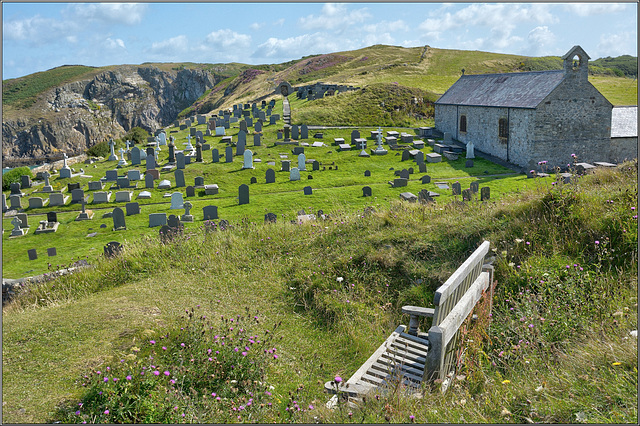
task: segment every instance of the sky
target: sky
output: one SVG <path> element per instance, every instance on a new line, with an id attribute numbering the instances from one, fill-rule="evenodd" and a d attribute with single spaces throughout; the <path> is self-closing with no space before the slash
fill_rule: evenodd
<path id="1" fill-rule="evenodd" d="M 530 56 L 563 55 L 575 45 L 580 45 L 592 59 L 627 54 L 637 57 L 637 6 L 636 2 L 600 3 L 435 3 L 430 2 L 396 3 L 357 2 L 351 3 L 194 2 L 190 3 L 157 2 L 135 3 L 113 3 L 11 2 L 2 3 L 3 39 L 3 80 L 22 76 L 64 65 L 101 66 L 150 62 L 241 63 L 254 65 L 280 63 L 310 55 L 353 50 L 377 44 L 413 47 L 428 45 L 436 48 L 486 51 Z"/>

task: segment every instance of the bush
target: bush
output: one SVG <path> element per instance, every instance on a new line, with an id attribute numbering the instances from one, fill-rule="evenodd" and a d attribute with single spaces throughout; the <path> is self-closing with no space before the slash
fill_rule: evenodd
<path id="1" fill-rule="evenodd" d="M 133 127 L 130 131 L 123 136 L 122 140 L 128 140 L 132 141 L 137 144 L 146 142 L 146 138 L 150 135 L 147 131 L 142 128 L 138 127 Z"/>
<path id="2" fill-rule="evenodd" d="M 22 175 L 27 175 L 33 179 L 34 177 L 29 167 L 20 167 L 12 170 L 4 174 L 3 175 L 3 179 L 2 190 L 9 190 L 11 183 L 19 182 L 20 184 Z"/>
<path id="3" fill-rule="evenodd" d="M 109 145 L 107 140 L 99 142 L 85 151 L 88 156 L 101 157 L 106 157 L 110 154 L 110 150 Z"/>

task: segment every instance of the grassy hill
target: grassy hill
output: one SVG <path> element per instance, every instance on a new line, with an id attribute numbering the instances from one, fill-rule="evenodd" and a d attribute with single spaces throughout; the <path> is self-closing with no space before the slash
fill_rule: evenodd
<path id="1" fill-rule="evenodd" d="M 532 188 L 514 191 L 490 203 L 439 203 L 429 206 L 395 202 L 384 208 L 372 200 L 373 211 L 334 212 L 329 220 L 295 225 L 279 219 L 276 225 L 242 221 L 229 230 L 208 232 L 192 227 L 171 242 L 152 237 L 128 241 L 119 257 L 96 259 L 92 268 L 24 289 L 14 302 L 3 308 L 3 419 L 8 423 L 71 422 L 94 422 L 214 423 L 233 422 L 412 423 L 526 423 L 637 423 L 637 340 L 628 334 L 637 327 L 637 167 L 637 161 L 588 175 L 566 185 L 552 178 L 530 179 Z M 491 324 L 481 323 L 466 336 L 464 360 L 447 394 L 425 387 L 422 399 L 404 399 L 396 393 L 369 399 L 363 408 L 327 410 L 323 383 L 337 375 L 347 379 L 399 323 L 406 323 L 399 310 L 403 304 L 429 306 L 435 289 L 484 239 L 491 241 L 496 281 Z M 245 353 L 232 351 L 241 329 L 254 338 Z M 219 344 L 222 336 L 230 345 L 228 352 Z"/>

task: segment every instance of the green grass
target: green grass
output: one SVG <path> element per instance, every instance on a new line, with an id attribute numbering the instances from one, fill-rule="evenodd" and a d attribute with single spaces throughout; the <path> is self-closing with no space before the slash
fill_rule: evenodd
<path id="1" fill-rule="evenodd" d="M 200 305 L 197 311 L 213 320 L 243 313 L 246 306 L 262 319 L 255 332 L 260 334 L 282 321 L 273 341 L 280 358 L 265 370 L 264 382 L 273 388 L 270 408 L 256 409 L 250 421 L 267 422 L 363 422 L 409 422 L 410 414 L 418 422 L 526 422 L 565 423 L 578 421 L 633 423 L 637 422 L 637 341 L 628 338 L 628 331 L 637 327 L 637 165 L 629 162 L 613 170 L 600 170 L 569 185 L 553 185 L 538 178 L 520 181 L 534 185 L 487 203 L 419 205 L 393 202 L 371 214 L 340 211 L 327 221 L 294 226 L 280 219 L 277 224 L 237 223 L 232 230 L 207 233 L 193 228 L 173 243 L 161 244 L 155 236 L 127 242 L 121 256 L 109 260 L 97 255 L 92 268 L 27 288 L 3 312 L 3 418 L 8 422 L 50 422 L 61 417 L 58 408 L 77 406 L 78 400 L 90 401 L 80 379 L 94 370 L 104 370 L 133 353 L 166 333 L 176 333 L 186 309 Z M 407 320 L 399 312 L 403 304 L 428 306 L 434 291 L 484 238 L 492 242 L 497 283 L 491 324 L 470 329 L 465 360 L 449 393 L 427 390 L 421 400 L 391 397 L 371 398 L 363 409 L 327 411 L 323 406 L 328 398 L 321 384 L 337 375 L 348 378 L 397 325 Z M 239 421 L 233 416 L 212 410 L 192 413 L 191 420 Z M 209 404 L 207 398 L 181 399 L 180 409 Z M 292 415 L 286 409 L 294 400 L 302 407 L 315 407 Z M 159 401 L 158 416 L 166 406 Z"/>

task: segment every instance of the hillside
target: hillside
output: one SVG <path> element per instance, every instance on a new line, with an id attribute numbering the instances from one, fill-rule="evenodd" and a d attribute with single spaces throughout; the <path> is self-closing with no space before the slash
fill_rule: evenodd
<path id="1" fill-rule="evenodd" d="M 207 423 L 253 422 L 262 423 L 574 423 L 637 423 L 637 341 L 629 332 L 637 329 L 637 161 L 581 177 L 566 185 L 558 178 L 525 179 L 534 186 L 515 190 L 496 201 L 423 205 L 397 202 L 386 208 L 376 202 L 356 213 L 335 211 L 327 220 L 294 225 L 285 220 L 264 224 L 239 219 L 229 230 L 191 229 L 170 241 L 152 237 L 128 240 L 122 253 L 112 258 L 97 256 L 92 268 L 22 289 L 14 301 L 3 309 L 3 421 L 10 423 L 94 422 Z M 448 393 L 425 387 L 421 398 L 404 398 L 393 390 L 355 409 L 327 410 L 323 383 L 337 376 L 348 378 L 406 317 L 401 314 L 401 305 L 430 306 L 435 290 L 483 240 L 491 241 L 496 282 L 491 321 L 475 326 L 464 338 L 466 351 Z M 243 329 L 250 340 L 237 346 Z M 218 342 L 228 342 L 228 353 Z"/>
<path id="2" fill-rule="evenodd" d="M 19 78 L 3 81 L 3 162 L 8 165 L 20 161 L 48 161 L 60 159 L 63 151 L 70 155 L 80 154 L 93 145 L 110 137 L 119 138 L 134 127 L 141 127 L 150 132 L 166 127 L 176 119 L 198 113 L 210 113 L 237 103 L 251 102 L 269 96 L 279 82 L 288 81 L 293 87 L 318 82 L 349 85 L 360 88 L 380 84 L 389 89 L 388 96 L 393 97 L 393 84 L 403 88 L 407 93 L 417 89 L 431 102 L 448 89 L 459 77 L 463 68 L 469 74 L 504 72 L 557 68 L 558 58 L 551 57 L 535 58 L 486 52 L 439 49 L 428 46 L 411 48 L 377 45 L 357 50 L 310 56 L 280 64 L 249 65 L 245 64 L 147 63 L 139 65 L 116 65 L 96 68 L 81 66 L 65 66 Z M 301 107 L 301 116 L 310 123 L 335 124 L 344 122 L 359 124 L 412 123 L 420 119 L 408 104 L 409 98 L 393 105 L 404 107 L 371 115 L 362 102 L 358 107 L 348 106 L 337 98 L 321 100 L 323 107 L 307 105 Z M 616 75 L 634 75 L 629 58 L 603 58 L 592 67 L 593 83 L 616 105 L 636 104 L 638 82 Z M 325 106 L 342 119 L 336 120 L 319 113 Z M 427 104 L 417 115 L 430 118 Z M 384 113 L 396 116 L 391 121 Z M 371 123 L 382 116 L 383 122 Z"/>

